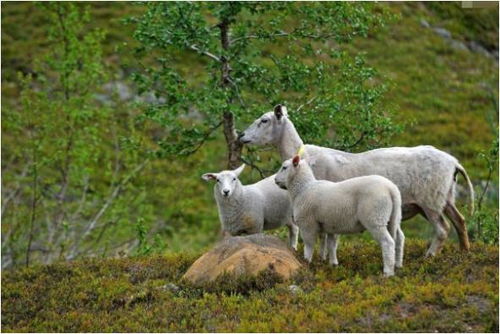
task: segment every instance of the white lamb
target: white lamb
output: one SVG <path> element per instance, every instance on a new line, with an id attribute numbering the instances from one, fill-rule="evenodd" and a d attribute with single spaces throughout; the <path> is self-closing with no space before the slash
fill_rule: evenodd
<path id="1" fill-rule="evenodd" d="M 304 256 L 307 261 L 311 262 L 318 233 L 326 233 L 331 264 L 338 265 L 336 254 L 337 243 L 336 234 L 343 234 L 358 233 L 367 229 L 382 248 L 384 271 L 385 276 L 394 276 L 394 267 L 401 267 L 403 259 L 404 235 L 400 227 L 401 217 L 401 195 L 396 185 L 386 178 L 375 175 L 358 177 L 336 183 L 324 180 L 316 180 L 308 163 L 297 155 L 292 159 L 286 160 L 275 177 L 275 182 L 282 188 L 288 190 L 292 199 L 294 221 L 299 227 L 304 244 Z"/>
<path id="2" fill-rule="evenodd" d="M 350 153 L 314 145 L 304 145 L 291 120 L 287 116 L 287 112 L 285 106 L 277 105 L 273 111 L 265 113 L 240 135 L 240 141 L 246 144 L 265 145 L 269 144 L 277 147 L 280 153 L 282 161 L 293 157 L 300 148 L 304 146 L 304 152 L 303 156 L 310 164 L 316 178 L 335 182 L 366 175 L 378 175 L 386 177 L 399 187 L 402 198 L 402 204 L 403 220 L 409 219 L 419 213 L 434 226 L 435 234 L 426 255 L 431 256 L 436 255 L 448 235 L 450 227 L 444 217 L 445 214 L 452 222 L 458 234 L 461 249 L 466 250 L 470 248 L 465 222 L 463 217 L 455 206 L 455 189 L 457 172 L 462 174 L 467 182 L 471 199 L 471 211 L 473 211 L 474 194 L 472 185 L 466 171 L 456 158 L 447 153 L 430 146 L 382 148 L 360 153 Z"/>
<path id="3" fill-rule="evenodd" d="M 298 227 L 293 223 L 290 198 L 287 192 L 277 187 L 274 181 L 275 174 L 254 184 L 243 186 L 238 178 L 245 166 L 244 164 L 235 170 L 227 170 L 217 173 L 207 173 L 202 175 L 202 178 L 207 181 L 213 180 L 217 182 L 214 187 L 214 196 L 217 203 L 223 234 L 228 233 L 233 236 L 244 234 L 252 234 L 259 233 L 265 230 L 275 229 L 284 225 L 286 225 L 289 231 L 289 246 L 296 250 L 298 238 Z"/>

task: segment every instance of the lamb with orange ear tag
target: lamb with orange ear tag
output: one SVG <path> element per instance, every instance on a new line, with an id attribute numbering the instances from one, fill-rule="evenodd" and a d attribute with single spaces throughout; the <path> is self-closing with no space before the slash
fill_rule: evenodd
<path id="1" fill-rule="evenodd" d="M 304 258 L 311 263 L 315 242 L 319 232 L 328 233 L 328 245 L 331 264 L 338 264 L 336 253 L 337 242 L 336 235 L 358 233 L 367 230 L 380 245 L 382 250 L 384 276 L 394 276 L 394 267 L 401 267 L 403 262 L 404 235 L 400 227 L 401 217 L 401 195 L 395 184 L 383 177 L 374 175 L 358 177 L 340 182 L 332 182 L 324 180 L 317 180 L 307 162 L 297 155 L 283 163 L 275 178 L 276 184 L 289 192 L 292 202 L 294 221 L 299 227 L 304 244 Z"/>
<path id="2" fill-rule="evenodd" d="M 291 201 L 287 192 L 277 187 L 274 181 L 275 174 L 256 183 L 248 185 L 242 185 L 238 177 L 245 167 L 244 164 L 235 170 L 227 170 L 217 173 L 207 173 L 202 175 L 202 178 L 207 181 L 215 181 L 214 194 L 218 209 L 220 222 L 222 226 L 223 234 L 229 234 L 233 236 L 245 234 L 252 234 L 259 233 L 265 230 L 275 229 L 285 225 L 289 231 L 289 246 L 296 250 L 298 238 L 298 228 L 292 221 Z"/>

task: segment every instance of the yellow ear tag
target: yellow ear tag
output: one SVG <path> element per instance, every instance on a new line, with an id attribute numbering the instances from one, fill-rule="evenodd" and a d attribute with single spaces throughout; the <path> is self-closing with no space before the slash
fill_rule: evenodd
<path id="1" fill-rule="evenodd" d="M 305 147 L 303 144 L 299 149 L 297 153 L 298 156 L 302 158 L 305 148 Z"/>

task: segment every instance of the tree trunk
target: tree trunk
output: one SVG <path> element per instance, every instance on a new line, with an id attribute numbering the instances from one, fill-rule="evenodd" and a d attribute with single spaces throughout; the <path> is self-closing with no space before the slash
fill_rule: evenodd
<path id="1" fill-rule="evenodd" d="M 34 145 L 33 150 L 33 177 L 32 190 L 33 188 L 31 207 L 31 216 L 29 226 L 28 236 L 28 240 L 26 252 L 25 263 L 26 267 L 29 266 L 30 262 L 31 249 L 33 238 L 34 223 L 36 218 L 37 200 L 37 191 L 38 179 L 37 162 L 38 164 L 37 155 L 37 149 Z"/>
<path id="2" fill-rule="evenodd" d="M 228 169 L 234 169 L 240 166 L 241 160 L 242 145 L 238 139 L 238 136 L 235 128 L 234 117 L 233 113 L 229 110 L 223 112 L 223 123 L 224 131 L 228 152 Z M 226 89 L 231 89 L 231 84 L 230 73 L 232 69 L 225 54 L 220 57 L 221 61 L 221 86 Z M 220 28 L 220 34 L 221 44 L 224 51 L 228 51 L 230 47 L 229 28 L 229 22 L 224 20 L 217 26 Z M 228 98 L 228 104 L 232 104 L 233 98 L 232 96 Z"/>
<path id="3" fill-rule="evenodd" d="M 242 145 L 238 138 L 234 124 L 234 115 L 230 112 L 225 112 L 223 116 L 224 133 L 226 140 L 228 152 L 228 169 L 235 169 L 240 166 L 241 162 L 241 157 Z"/>

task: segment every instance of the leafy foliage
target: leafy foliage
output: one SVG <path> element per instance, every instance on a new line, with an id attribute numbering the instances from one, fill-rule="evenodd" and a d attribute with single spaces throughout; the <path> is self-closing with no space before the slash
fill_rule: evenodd
<path id="1" fill-rule="evenodd" d="M 147 229 L 142 218 L 139 218 L 136 223 L 136 226 L 138 244 L 135 250 L 135 254 L 139 256 L 144 256 L 148 255 L 152 253 L 159 253 L 165 250 L 166 246 L 160 234 L 155 234 L 153 242 L 149 244 L 148 238 L 147 240 L 148 233 Z"/>
<path id="2" fill-rule="evenodd" d="M 147 214 L 147 205 L 134 213 L 122 201 L 132 201 L 138 192 L 129 197 L 124 196 L 117 200 L 118 195 L 125 190 L 133 176 L 145 165 L 140 156 L 120 148 L 120 137 L 126 135 L 131 140 L 137 137 L 130 133 L 130 125 L 115 118 L 110 108 L 96 103 L 95 96 L 99 89 L 109 78 L 102 57 L 101 43 L 104 37 L 103 32 L 98 30 L 86 31 L 85 25 L 89 20 L 88 12 L 83 11 L 72 3 L 45 3 L 40 5 L 48 17 L 47 43 L 51 45 L 50 50 L 39 56 L 34 67 L 34 75 L 20 76 L 22 87 L 20 98 L 20 107 L 2 108 L 3 119 L 2 128 L 11 135 L 2 157 L 3 185 L 10 189 L 3 202 L 2 211 L 3 220 L 9 221 L 8 225 L 2 224 L 2 253 L 3 265 L 12 265 L 23 261 L 28 265 L 33 251 L 36 260 L 49 262 L 59 258 L 70 259 L 87 252 L 92 243 L 99 243 L 107 229 L 116 225 L 122 214 L 130 216 Z M 106 142 L 110 145 L 102 147 L 101 142 Z"/>
<path id="3" fill-rule="evenodd" d="M 496 136 L 489 151 L 480 153 L 479 156 L 483 158 L 486 162 L 487 168 L 489 174 L 483 189 L 480 190 L 479 198 L 477 200 L 477 209 L 470 224 L 472 237 L 479 239 L 486 243 L 494 244 L 498 244 L 499 240 L 498 215 L 498 207 L 495 211 L 495 205 L 487 205 L 487 202 L 493 202 L 498 203 L 498 193 L 492 198 L 487 198 L 486 194 L 491 186 L 493 173 L 494 172 L 498 173 L 498 152 L 499 148 L 498 131 L 498 121 L 496 127 L 493 126 Z"/>
<path id="4" fill-rule="evenodd" d="M 381 8 L 370 4 L 335 2 L 322 4 L 306 3 L 190 3 L 149 3 L 143 18 L 131 20 L 137 24 L 135 36 L 142 46 L 136 51 L 149 64 L 140 72 L 136 73 L 135 80 L 142 92 L 154 91 L 155 95 L 163 98 L 162 103 L 146 106 L 144 115 L 166 129 L 166 137 L 159 141 L 159 154 L 192 154 L 223 124 L 232 167 L 231 155 L 239 155 L 241 147 L 235 144 L 233 115 L 248 121 L 278 103 L 284 103 L 292 110 L 301 110 L 293 116 L 305 141 L 346 149 L 373 147 L 384 143 L 398 129 L 391 121 L 388 111 L 381 108 L 379 101 L 385 89 L 374 69 L 366 65 L 361 54 L 353 58 L 342 50 L 342 45 L 359 36 L 366 37 L 369 32 L 382 26 L 388 16 Z M 186 120 L 179 117 L 194 109 L 204 116 L 200 122 Z M 181 66 L 181 57 L 190 57 L 191 67 L 197 69 L 198 75 Z M 290 22 L 290 17 L 301 17 L 298 21 Z"/>

